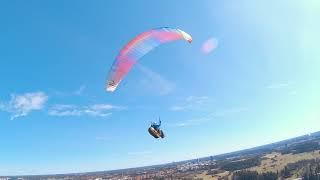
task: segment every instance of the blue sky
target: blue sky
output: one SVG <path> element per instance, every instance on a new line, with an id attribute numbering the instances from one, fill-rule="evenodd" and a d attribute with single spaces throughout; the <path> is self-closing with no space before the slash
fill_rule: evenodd
<path id="1" fill-rule="evenodd" d="M 0 175 L 63 173 L 116 169 L 170 162 L 223 153 L 268 143 L 319 130 L 317 126 L 320 117 L 319 108 L 320 103 L 319 62 L 320 54 L 318 50 L 320 25 L 318 21 L 320 4 L 316 1 L 260 1 L 246 0 L 239 2 L 223 1 L 196 1 L 186 3 L 182 1 L 164 1 L 151 3 L 147 1 L 98 1 L 2 1 L 0 15 L 0 84 Z M 170 43 L 156 49 L 144 57 L 131 71 L 114 93 L 105 92 L 104 86 L 107 73 L 118 51 L 131 39 L 141 32 L 154 28 L 165 26 L 180 28 L 193 36 L 193 44 L 187 44 L 183 41 Z M 162 119 L 167 138 L 160 140 L 153 139 L 147 131 L 150 121 L 155 120 L 159 115 Z M 209 53 L 204 53 L 201 49 L 206 40 L 217 42 L 217 47 Z"/>

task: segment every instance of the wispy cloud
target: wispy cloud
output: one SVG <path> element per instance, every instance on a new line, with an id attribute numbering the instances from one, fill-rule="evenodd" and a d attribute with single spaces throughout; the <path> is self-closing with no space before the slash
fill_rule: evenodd
<path id="1" fill-rule="evenodd" d="M 78 95 L 82 95 L 85 89 L 86 89 L 86 85 L 81 85 L 76 91 L 75 90 L 73 94 Z"/>
<path id="2" fill-rule="evenodd" d="M 0 110 L 5 111 L 11 113 L 11 120 L 15 119 L 16 118 L 26 116 L 31 112 L 36 110 L 40 110 L 44 108 L 44 106 L 48 99 L 48 96 L 43 92 L 31 92 L 33 93 L 17 94 L 12 94 L 11 97 L 10 101 L 3 103 L 0 104 Z"/>
<path id="3" fill-rule="evenodd" d="M 286 82 L 288 83 L 277 83 L 271 84 L 266 87 L 269 89 L 277 89 L 286 88 L 290 86 L 290 83 Z"/>
<path id="4" fill-rule="evenodd" d="M 169 110 L 174 111 L 182 111 L 186 109 L 186 107 L 185 106 L 181 106 L 175 105 L 169 108 L 171 109 Z"/>
<path id="5" fill-rule="evenodd" d="M 292 96 L 297 95 L 297 92 L 294 87 L 294 83 L 292 82 L 284 82 L 282 83 L 277 83 L 271 84 L 267 86 L 268 89 L 276 91 L 277 90 L 283 90 L 289 94 L 287 95 L 291 95 Z"/>
<path id="6" fill-rule="evenodd" d="M 213 113 L 210 113 L 201 117 L 191 119 L 183 120 L 177 121 L 179 122 L 169 124 L 169 126 L 174 127 L 183 127 L 200 125 L 204 123 L 216 120 L 219 120 L 220 118 L 229 116 L 235 114 L 244 112 L 249 110 L 248 108 L 244 107 L 236 107 L 232 108 L 222 110 L 219 110 Z"/>
<path id="7" fill-rule="evenodd" d="M 206 101 L 210 98 L 206 96 L 189 96 L 186 98 L 186 102 L 193 103 L 202 104 L 206 102 L 208 102 Z"/>
<path id="8" fill-rule="evenodd" d="M 297 95 L 299 93 L 297 91 L 293 90 L 289 92 L 289 95 Z"/>
<path id="9" fill-rule="evenodd" d="M 97 104 L 86 106 L 81 106 L 66 104 L 58 104 L 53 106 L 49 109 L 49 110 L 48 114 L 52 116 L 83 116 L 83 115 L 99 117 L 106 117 L 110 115 L 111 115 L 113 110 L 121 110 L 125 109 L 124 107 L 116 106 L 109 104 Z"/>
<path id="10" fill-rule="evenodd" d="M 0 110 L 2 111 L 6 111 L 6 107 L 4 103 L 0 102 Z"/>
<path id="11" fill-rule="evenodd" d="M 84 84 L 80 85 L 79 87 L 72 90 L 60 91 L 62 90 L 52 90 L 52 94 L 53 96 L 64 97 L 75 96 L 79 96 L 84 95 L 84 93 L 87 88 L 88 87 Z"/>
<path id="12" fill-rule="evenodd" d="M 143 156 L 152 154 L 152 151 L 137 151 L 135 152 L 129 152 L 128 155 L 133 156 Z"/>
<path id="13" fill-rule="evenodd" d="M 159 93 L 161 95 L 165 95 L 171 93 L 175 88 L 175 84 L 172 82 L 168 80 L 161 75 L 147 67 L 140 64 L 137 64 L 136 66 L 144 75 L 140 82 L 142 87 L 143 87 L 153 92 Z"/>
<path id="14" fill-rule="evenodd" d="M 213 116 L 203 116 L 205 117 L 201 117 L 192 119 L 183 120 L 185 121 L 180 121 L 176 123 L 169 124 L 169 126 L 176 127 L 181 127 L 194 126 L 202 124 L 206 122 L 214 120 L 216 118 Z"/>
<path id="15" fill-rule="evenodd" d="M 178 111 L 191 110 L 203 108 L 209 101 L 209 97 L 205 96 L 188 96 L 181 102 L 177 105 L 174 105 L 170 107 L 170 110 L 173 111 Z"/>
<path id="16" fill-rule="evenodd" d="M 212 115 L 216 117 L 223 117 L 233 114 L 244 112 L 250 110 L 246 107 L 235 107 L 227 109 L 226 109 L 214 112 Z"/>

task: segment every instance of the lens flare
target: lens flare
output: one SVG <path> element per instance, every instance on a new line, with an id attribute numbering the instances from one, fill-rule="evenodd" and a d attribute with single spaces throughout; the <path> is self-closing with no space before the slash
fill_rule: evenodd
<path id="1" fill-rule="evenodd" d="M 211 38 L 207 40 L 202 44 L 202 48 L 201 49 L 204 54 L 208 54 L 214 51 L 218 46 L 218 40 L 215 38 Z"/>

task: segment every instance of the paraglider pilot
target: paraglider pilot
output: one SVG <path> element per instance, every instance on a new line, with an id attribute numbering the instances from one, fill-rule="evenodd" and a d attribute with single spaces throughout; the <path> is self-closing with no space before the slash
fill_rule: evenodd
<path id="1" fill-rule="evenodd" d="M 161 125 L 161 121 L 160 119 L 158 125 L 156 122 L 152 122 L 151 127 L 152 127 L 156 130 L 160 130 L 159 129 Z"/>
<path id="2" fill-rule="evenodd" d="M 159 119 L 159 123 L 157 124 L 156 122 L 152 122 L 150 127 L 148 128 L 148 132 L 155 138 L 164 138 L 164 134 L 162 130 L 160 129 L 161 123 L 160 117 Z"/>

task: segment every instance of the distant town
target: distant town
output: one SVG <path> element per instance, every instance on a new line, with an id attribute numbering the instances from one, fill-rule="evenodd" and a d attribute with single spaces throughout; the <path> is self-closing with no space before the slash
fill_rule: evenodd
<path id="1" fill-rule="evenodd" d="M 255 180 L 253 179 L 261 180 L 266 179 L 270 180 L 275 179 L 299 179 L 320 180 L 320 132 L 314 133 L 294 138 L 275 143 L 231 153 L 172 163 L 145 167 L 108 171 L 69 174 L 16 176 L 0 176 L 0 180 L 108 180 L 146 180 L 157 179 L 162 180 L 179 179 L 183 179 L 187 180 L 191 179 L 202 180 L 212 179 L 221 180 L 239 180 L 246 179 Z"/>

